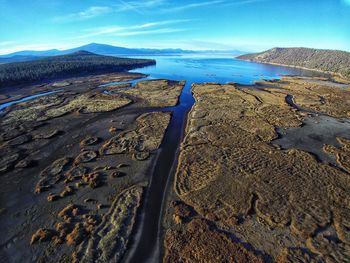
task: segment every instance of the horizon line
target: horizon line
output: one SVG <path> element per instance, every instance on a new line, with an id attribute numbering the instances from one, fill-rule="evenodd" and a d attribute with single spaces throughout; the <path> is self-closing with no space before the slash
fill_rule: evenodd
<path id="1" fill-rule="evenodd" d="M 270 49 L 277 48 L 306 48 L 322 50 L 332 50 L 339 51 L 350 52 L 350 50 L 343 50 L 334 48 L 319 48 L 303 46 L 272 46 L 268 48 L 262 49 L 257 49 L 253 50 L 253 49 L 247 50 L 249 49 L 233 48 L 235 47 L 224 49 L 207 49 L 209 48 L 190 49 L 178 47 L 152 47 L 148 46 L 144 47 L 132 47 L 125 45 L 117 45 L 104 43 L 94 42 L 90 42 L 85 44 L 71 47 L 66 47 L 40 48 L 40 45 L 29 45 L 28 44 L 29 48 L 19 48 L 9 52 L 5 50 L 0 50 L 0 56 L 11 55 L 20 52 L 26 52 L 32 51 L 36 52 L 55 51 L 64 51 L 72 49 L 76 49 L 82 47 L 94 44 L 97 45 L 105 45 L 115 47 L 130 49 L 145 49 L 164 50 L 168 49 L 172 50 L 193 51 L 200 51 L 204 52 L 206 51 L 211 52 L 215 51 L 216 52 L 230 52 L 235 51 L 257 53 L 266 51 Z M 35 48 L 35 46 L 39 46 L 39 48 Z M 81 51 L 83 50 L 85 49 L 81 49 Z"/>

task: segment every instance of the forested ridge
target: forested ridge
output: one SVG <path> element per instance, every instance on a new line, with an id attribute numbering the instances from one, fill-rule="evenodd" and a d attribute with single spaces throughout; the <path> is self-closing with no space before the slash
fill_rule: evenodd
<path id="1" fill-rule="evenodd" d="M 236 58 L 240 59 L 247 60 L 256 62 L 281 64 L 291 66 L 303 67 L 305 68 L 337 73 L 341 75 L 345 78 L 350 79 L 350 54 L 349 52 L 334 50 L 326 50 L 306 48 L 275 48 L 259 53 L 243 55 Z"/>
<path id="2" fill-rule="evenodd" d="M 155 60 L 145 59 L 134 59 L 97 55 L 96 54 L 84 51 L 80 51 L 68 55 L 47 57 L 33 61 L 9 63 L 0 65 L 0 87 L 11 84 L 19 84 L 25 82 L 29 82 L 53 78 L 58 78 L 68 76 L 73 76 L 76 74 L 89 74 L 109 72 L 124 71 L 155 64 Z"/>

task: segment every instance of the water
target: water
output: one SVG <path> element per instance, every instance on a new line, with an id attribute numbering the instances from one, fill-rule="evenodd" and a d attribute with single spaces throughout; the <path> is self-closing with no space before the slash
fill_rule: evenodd
<path id="1" fill-rule="evenodd" d="M 11 106 L 12 105 L 27 101 L 40 97 L 45 96 L 59 92 L 63 91 L 63 89 L 58 89 L 60 90 L 55 90 L 47 92 L 43 92 L 28 96 L 22 98 L 18 100 L 15 100 L 11 101 L 1 104 L 0 105 L 0 112 L 7 107 Z"/>
<path id="2" fill-rule="evenodd" d="M 136 72 L 148 74 L 153 78 L 159 78 L 175 80 L 184 80 L 195 83 L 216 82 L 223 84 L 230 82 L 236 82 L 242 84 L 251 84 L 255 81 L 263 79 L 271 80 L 272 79 L 278 79 L 283 75 L 316 76 L 325 76 L 322 73 L 295 68 L 263 64 L 256 63 L 234 59 L 230 57 L 214 58 L 210 57 L 176 56 L 157 56 L 151 57 L 157 61 L 156 65 L 134 70 L 131 72 Z"/>

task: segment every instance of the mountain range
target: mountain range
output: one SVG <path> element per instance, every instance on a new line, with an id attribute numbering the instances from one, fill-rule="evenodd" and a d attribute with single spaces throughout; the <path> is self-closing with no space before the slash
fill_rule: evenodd
<path id="1" fill-rule="evenodd" d="M 196 54 L 229 54 L 234 56 L 246 53 L 238 50 L 234 50 L 220 51 L 214 50 L 198 51 L 178 49 L 162 49 L 128 48 L 96 43 L 91 43 L 86 45 L 70 49 L 64 50 L 53 49 L 49 50 L 40 51 L 28 50 L 20 51 L 4 55 L 0 55 L 0 63 L 6 63 L 26 61 L 35 60 L 44 57 L 63 55 L 70 54 L 82 50 L 90 52 L 101 55 L 118 56 L 144 56 L 167 55 L 173 55 Z"/>

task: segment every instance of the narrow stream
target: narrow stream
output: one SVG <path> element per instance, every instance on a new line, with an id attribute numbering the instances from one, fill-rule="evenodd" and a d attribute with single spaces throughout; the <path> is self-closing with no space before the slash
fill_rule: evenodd
<path id="1" fill-rule="evenodd" d="M 43 92 L 28 96 L 22 98 L 17 100 L 13 100 L 2 104 L 0 104 L 0 112 L 7 107 L 11 106 L 12 105 L 27 101 L 44 96 L 45 96 L 56 93 L 64 91 L 62 90 L 64 89 L 59 89 L 57 90 L 50 91 L 46 92 Z"/>
<path id="2" fill-rule="evenodd" d="M 166 190 L 169 186 L 169 181 L 176 164 L 177 152 L 183 137 L 183 132 L 185 125 L 187 114 L 194 104 L 194 100 L 191 94 L 191 81 L 187 81 L 179 99 L 179 105 L 172 107 L 166 107 L 158 110 L 162 112 L 172 112 L 172 117 L 162 143 L 161 150 L 152 176 L 149 185 L 144 202 L 137 231 L 134 239 L 134 244 L 129 253 L 126 257 L 125 262 L 135 263 L 144 262 L 161 262 L 160 255 L 163 205 L 166 199 Z"/>

